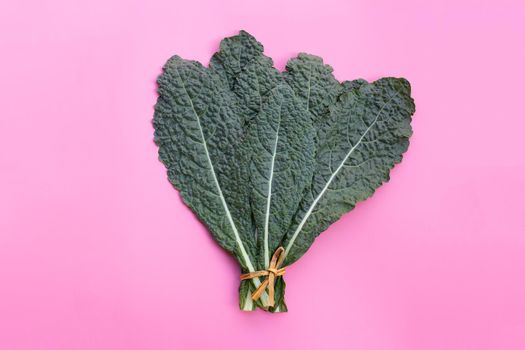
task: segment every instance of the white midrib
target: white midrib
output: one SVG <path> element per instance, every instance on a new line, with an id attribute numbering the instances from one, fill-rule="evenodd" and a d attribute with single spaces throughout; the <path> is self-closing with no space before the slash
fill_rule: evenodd
<path id="1" fill-rule="evenodd" d="M 269 266 L 270 257 L 269 246 L 269 222 L 271 203 L 272 192 L 272 188 L 274 169 L 275 160 L 277 152 L 277 148 L 279 137 L 279 133 L 281 121 L 281 112 L 282 104 L 280 104 L 279 111 L 279 121 L 277 127 L 275 135 L 275 141 L 274 143 L 270 169 L 269 183 L 268 184 L 267 201 L 265 218 L 264 237 L 264 252 L 265 266 Z"/>
<path id="2" fill-rule="evenodd" d="M 301 221 L 285 249 L 285 254 L 288 254 L 294 243 L 297 237 L 301 231 L 303 227 L 312 213 L 317 204 L 329 187 L 332 182 L 356 148 L 358 147 L 364 138 L 371 129 L 376 123 L 381 113 L 384 109 L 387 104 L 393 99 L 394 95 L 387 101 L 383 105 L 370 125 L 361 136 L 356 144 L 351 148 L 342 161 L 338 167 L 332 174 L 325 185 L 322 190 L 312 203 L 305 215 Z"/>
<path id="3" fill-rule="evenodd" d="M 234 233 L 236 242 L 239 247 L 243 259 L 249 271 L 254 273 L 255 269 L 245 249 L 241 239 L 226 202 L 217 178 L 215 172 L 214 167 L 209 154 L 206 141 L 200 121 L 200 118 L 195 109 L 191 98 L 186 89 L 184 82 L 177 69 L 175 69 L 178 75 L 179 79 L 186 94 L 190 103 L 193 112 L 196 118 L 200 134 L 208 163 L 210 167 L 213 179 L 217 188 L 221 202 L 223 206 L 229 222 L 231 226 Z M 257 288 L 260 284 L 260 281 L 257 277 L 252 280 Z"/>
<path id="4" fill-rule="evenodd" d="M 208 162 L 211 169 L 212 176 L 218 191 L 220 199 L 235 236 L 236 242 L 241 252 L 243 258 L 247 267 L 251 272 L 255 271 L 254 267 L 245 249 L 241 239 L 228 207 L 223 194 L 217 178 L 215 172 L 213 165 L 211 161 L 203 133 L 199 118 L 197 118 L 200 133 L 203 140 L 203 144 Z M 193 103 L 192 106 L 193 109 Z"/>

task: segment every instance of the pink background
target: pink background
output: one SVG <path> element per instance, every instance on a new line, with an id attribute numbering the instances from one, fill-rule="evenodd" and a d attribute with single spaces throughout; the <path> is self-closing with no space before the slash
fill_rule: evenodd
<path id="1" fill-rule="evenodd" d="M 525 349 L 525 110 L 525 3 L 521 1 L 324 1 L 308 4 L 304 1 L 126 1 L 122 0 L 60 1 L 1 1 L 0 12 L 0 350 L 76 349 L 102 350 L 225 349 L 335 349 L 390 350 Z M 411 81 L 417 106 L 412 143 L 403 163 L 392 172 L 392 181 L 323 234 L 307 254 L 287 271 L 289 314 L 243 313 L 237 309 L 238 270 L 232 258 L 219 249 L 169 184 L 152 139 L 152 109 L 156 99 L 155 80 L 163 63 L 174 53 L 206 63 L 222 38 L 243 28 L 256 35 L 281 70 L 287 59 L 300 51 L 321 55 L 341 80 L 360 77 L 373 80 L 386 75 L 403 76 Z"/>

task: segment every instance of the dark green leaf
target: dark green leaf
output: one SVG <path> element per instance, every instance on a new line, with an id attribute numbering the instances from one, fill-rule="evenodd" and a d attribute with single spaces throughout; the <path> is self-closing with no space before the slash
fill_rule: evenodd
<path id="1" fill-rule="evenodd" d="M 289 226 L 301 199 L 304 188 L 310 183 L 313 170 L 314 138 L 314 131 L 310 117 L 296 98 L 288 85 L 282 84 L 273 90 L 264 104 L 256 120 L 252 125 L 246 138 L 244 146 L 248 149 L 247 153 L 250 159 L 246 164 L 250 169 L 250 187 L 252 191 L 252 209 L 258 234 L 259 245 L 259 269 L 264 269 L 268 267 L 270 258 L 278 247 Z"/>
<path id="2" fill-rule="evenodd" d="M 389 179 L 390 169 L 401 160 L 411 134 L 410 122 L 414 109 L 409 83 L 405 79 L 386 78 L 370 84 L 363 80 L 346 81 L 341 84 L 332 76 L 332 69 L 316 56 L 301 54 L 288 62 L 285 73 L 280 73 L 274 68 L 272 60 L 264 55 L 262 46 L 251 34 L 241 31 L 238 35 L 224 39 L 207 69 L 197 62 L 184 60 L 174 55 L 167 63 L 158 81 L 159 95 L 154 115 L 155 140 L 159 147 L 159 157 L 168 169 L 168 178 L 179 191 L 183 200 L 207 226 L 220 245 L 235 255 L 244 272 L 267 268 L 270 257 L 279 245 L 286 247 L 286 266 L 302 256 L 321 232 L 359 202 L 371 196 L 378 187 Z M 239 292 L 241 309 L 250 310 L 259 307 L 271 312 L 286 311 L 284 278 L 278 277 L 275 286 L 276 307 L 267 307 L 267 293 L 254 303 L 249 296 L 262 281 L 258 278 L 241 282 Z"/>
<path id="3" fill-rule="evenodd" d="M 220 50 L 214 54 L 210 62 L 210 70 L 218 75 L 230 88 L 237 100 L 240 110 L 240 114 L 243 125 L 247 125 L 252 120 L 256 117 L 260 110 L 264 99 L 277 84 L 282 81 L 281 74 L 273 67 L 273 63 L 271 59 L 263 54 L 263 47 L 255 38 L 245 31 L 241 31 L 238 35 L 223 39 L 220 45 Z"/>
<path id="4" fill-rule="evenodd" d="M 383 183 L 389 180 L 390 169 L 400 161 L 409 144 L 408 139 L 412 132 L 410 125 L 411 117 L 415 109 L 410 94 L 410 85 L 405 79 L 385 78 L 371 84 L 364 84 L 343 94 L 332 109 L 329 119 L 329 129 L 318 149 L 313 181 L 303 199 L 301 206 L 294 219 L 294 223 L 284 242 L 287 255 L 286 264 L 291 264 L 306 252 L 316 237 L 343 214 L 353 209 L 356 203 L 369 197 Z"/>
<path id="5" fill-rule="evenodd" d="M 246 181 L 242 177 L 242 168 L 237 165 L 235 147 L 242 136 L 241 123 L 228 89 L 223 86 L 220 80 L 197 62 L 184 60 L 175 55 L 164 65 L 163 74 L 158 78 L 159 96 L 155 109 L 154 123 L 155 129 L 155 140 L 159 147 L 159 159 L 167 166 L 169 179 L 179 191 L 186 204 L 205 222 L 220 245 L 230 252 L 234 252 L 244 269 L 253 271 L 255 266 L 254 239 L 250 225 Z"/>
<path id="6" fill-rule="evenodd" d="M 332 73 L 333 69 L 328 65 L 324 64 L 322 58 L 304 53 L 300 53 L 296 58 L 289 60 L 286 66 L 286 70 L 283 74 L 286 81 L 292 88 L 296 95 L 303 105 L 305 110 L 312 114 L 315 125 L 328 115 L 330 106 L 333 105 L 339 95 L 343 92 L 343 88 L 340 84 L 334 77 Z"/>

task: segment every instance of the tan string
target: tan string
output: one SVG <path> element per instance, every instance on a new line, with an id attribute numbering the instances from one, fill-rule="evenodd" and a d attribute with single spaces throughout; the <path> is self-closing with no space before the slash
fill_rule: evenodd
<path id="1" fill-rule="evenodd" d="M 279 247 L 274 253 L 270 262 L 270 264 L 267 270 L 263 270 L 242 274 L 239 279 L 243 280 L 250 279 L 263 276 L 268 276 L 257 289 L 253 292 L 251 296 L 254 301 L 258 300 L 266 288 L 268 288 L 268 306 L 273 307 L 275 303 L 275 280 L 277 276 L 281 276 L 285 274 L 285 268 L 280 268 L 284 260 L 285 256 L 285 251 L 283 247 Z"/>

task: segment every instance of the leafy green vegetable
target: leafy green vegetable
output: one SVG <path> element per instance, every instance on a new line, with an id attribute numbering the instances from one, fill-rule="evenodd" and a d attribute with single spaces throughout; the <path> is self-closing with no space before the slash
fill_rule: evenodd
<path id="1" fill-rule="evenodd" d="M 339 83 L 332 74 L 332 67 L 325 65 L 320 57 L 301 53 L 295 58 L 289 60 L 286 66 L 286 70 L 283 74 L 286 81 L 293 89 L 296 95 L 302 102 L 306 111 L 310 112 L 315 123 L 322 122 L 322 119 L 326 117 L 329 112 L 329 107 L 334 104 L 337 98 L 342 92 L 344 88 Z"/>
<path id="2" fill-rule="evenodd" d="M 224 39 L 221 43 L 219 51 L 214 54 L 210 62 L 210 70 L 218 75 L 230 88 L 236 98 L 240 108 L 240 115 L 243 125 L 247 125 L 259 112 L 262 106 L 263 101 L 270 91 L 274 89 L 283 79 L 278 70 L 273 67 L 273 61 L 268 57 L 263 54 L 263 47 L 253 36 L 242 30 L 239 35 Z"/>
<path id="3" fill-rule="evenodd" d="M 343 214 L 353 209 L 356 203 L 369 197 L 383 183 L 389 180 L 389 171 L 395 164 L 401 162 L 402 154 L 408 149 L 408 139 L 412 133 L 410 125 L 411 116 L 415 110 L 410 94 L 410 87 L 405 79 L 385 78 L 371 84 L 363 84 L 341 95 L 339 99 L 332 109 L 326 125 L 325 136 L 318 146 L 313 180 L 301 203 L 300 209 L 295 215 L 294 224 L 283 241 L 287 254 L 286 263 L 291 264 L 303 255 L 316 237 Z"/>
<path id="4" fill-rule="evenodd" d="M 246 139 L 245 146 L 249 149 L 250 159 L 246 163 L 250 170 L 250 183 L 253 213 L 259 238 L 260 253 L 258 269 L 264 269 L 269 266 L 271 254 L 279 247 L 282 238 L 290 226 L 293 217 L 297 209 L 306 185 L 310 183 L 313 172 L 313 154 L 314 150 L 312 121 L 295 96 L 289 86 L 283 84 L 274 89 L 267 98 L 256 120 L 249 130 Z"/>
<path id="5" fill-rule="evenodd" d="M 159 95 L 154 114 L 155 141 L 159 147 L 159 158 L 167 167 L 169 180 L 180 192 L 182 199 L 206 225 L 219 244 L 236 257 L 243 273 L 267 269 L 272 255 L 279 246 L 285 247 L 285 266 L 294 263 L 306 252 L 318 235 L 361 201 L 371 196 L 380 185 L 389 180 L 389 171 L 400 161 L 409 144 L 408 140 L 412 132 L 410 122 L 415 109 L 408 82 L 401 78 L 384 78 L 372 83 L 361 80 L 338 82 L 332 74 L 332 69 L 316 56 L 301 54 L 289 61 L 283 74 L 274 68 L 272 60 L 264 55 L 262 45 L 247 32 L 242 31 L 237 35 L 223 40 L 217 53 L 213 55 L 209 67 L 174 56 L 168 60 L 158 81 Z M 288 310 L 284 300 L 285 284 L 282 276 L 275 279 L 275 306 L 268 308 L 268 296 L 265 292 L 258 301 L 253 301 L 249 295 L 262 283 L 262 277 L 241 282 L 239 293 L 241 310 L 253 310 L 256 306 L 272 312 Z"/>
<path id="6" fill-rule="evenodd" d="M 236 106 L 231 104 L 232 99 L 228 90 L 223 87 L 219 79 L 197 62 L 186 61 L 174 55 L 164 67 L 164 71 L 158 80 L 159 96 L 155 109 L 154 125 L 155 129 L 155 140 L 159 146 L 159 157 L 168 169 L 169 180 L 178 188 L 185 203 L 196 212 L 207 225 L 217 241 L 228 251 L 235 252 L 241 265 L 247 270 L 254 269 L 255 248 L 249 216 L 248 194 L 246 185 L 241 176 L 243 169 L 237 166 L 235 148 L 242 136 L 242 129 Z"/>

